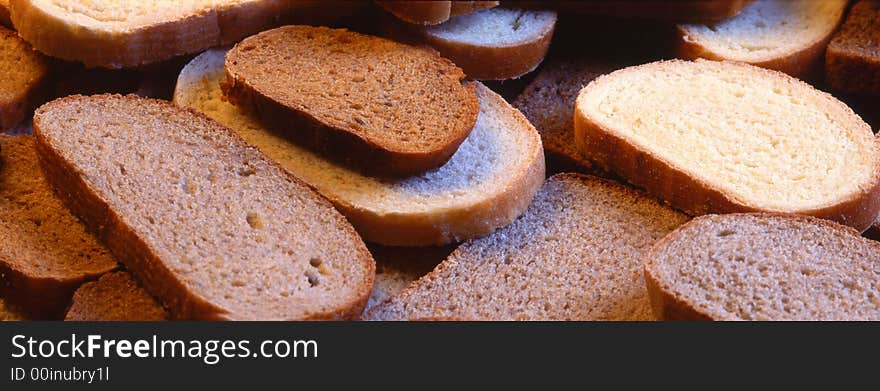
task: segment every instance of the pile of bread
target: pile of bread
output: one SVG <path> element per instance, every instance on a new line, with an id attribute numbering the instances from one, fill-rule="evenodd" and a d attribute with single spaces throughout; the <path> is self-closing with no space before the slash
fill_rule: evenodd
<path id="1" fill-rule="evenodd" d="M 880 145 L 869 124 L 880 115 L 880 1 L 813 0 L 609 1 L 381 1 L 213 0 L 180 2 L 125 0 L 0 0 L 0 64 L 0 257 L 0 319 L 135 320 L 195 319 L 200 320 L 880 320 L 880 247 L 874 225 L 880 211 Z"/>

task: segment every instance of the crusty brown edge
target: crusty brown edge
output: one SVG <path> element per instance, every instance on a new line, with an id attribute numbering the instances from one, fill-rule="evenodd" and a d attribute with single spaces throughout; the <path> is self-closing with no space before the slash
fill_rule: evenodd
<path id="1" fill-rule="evenodd" d="M 760 59 L 745 61 L 726 57 L 713 51 L 698 40 L 691 37 L 690 31 L 686 25 L 680 25 L 676 26 L 678 37 L 676 44 L 677 57 L 689 60 L 700 58 L 722 61 L 724 60 L 745 62 L 756 66 L 780 71 L 800 79 L 809 81 L 820 80 L 822 76 L 825 54 L 825 50 L 832 38 L 833 34 L 843 18 L 845 12 L 841 11 L 840 17 L 828 31 L 826 35 L 801 47 L 794 47 L 782 56 L 767 56 Z M 845 2 L 840 6 L 845 9 Z"/>
<path id="2" fill-rule="evenodd" d="M 34 51 L 33 55 L 37 56 L 39 63 L 38 67 L 28 70 L 37 74 L 30 81 L 29 85 L 18 86 L 19 90 L 13 91 L 14 96 L 9 101 L 0 101 L 0 133 L 12 128 L 19 124 L 31 111 L 43 96 L 46 95 L 49 85 L 51 66 L 49 60 L 39 53 Z M 0 27 L 0 35 L 12 37 L 16 39 L 20 39 L 14 31 L 8 30 L 4 27 Z M 30 51 L 30 45 L 26 45 L 28 48 Z"/>
<path id="3" fill-rule="evenodd" d="M 65 160 L 59 151 L 54 150 L 41 131 L 41 111 L 50 109 L 54 105 L 61 105 L 70 100 L 83 99 L 83 95 L 72 95 L 48 103 L 39 108 L 34 118 L 34 133 L 41 166 L 47 178 L 65 203 L 126 267 L 143 285 L 145 289 L 162 302 L 174 319 L 215 320 L 236 320 L 236 314 L 229 313 L 206 300 L 189 292 L 183 282 L 177 278 L 173 272 L 165 266 L 155 251 L 129 227 L 124 224 L 117 213 L 109 207 L 108 202 L 90 188 L 83 177 L 72 163 Z M 354 230 L 323 196 L 313 191 L 312 197 L 331 212 L 340 224 L 340 229 L 346 230 L 351 237 L 358 238 L 360 259 L 367 272 L 359 293 L 352 301 L 335 312 L 313 313 L 303 320 L 353 320 L 359 317 L 367 303 L 375 275 L 375 263 L 371 255 Z M 129 95 L 122 98 L 153 101 L 169 109 L 184 111 L 214 126 L 242 148 L 252 149 L 292 181 L 311 188 L 253 147 L 248 146 L 237 134 L 201 113 L 191 109 L 181 108 L 163 100 L 141 98 Z M 113 96 L 105 93 L 90 98 L 101 98 Z"/>
<path id="4" fill-rule="evenodd" d="M 493 8 L 499 5 L 499 1 L 471 1 L 453 0 L 451 3 L 450 16 L 462 15 L 485 9 Z"/>
<path id="5" fill-rule="evenodd" d="M 549 48 L 555 28 L 557 16 L 554 11 L 553 21 L 536 36 L 525 41 L 503 46 L 484 46 L 444 39 L 432 34 L 425 28 L 419 29 L 424 42 L 438 50 L 443 57 L 451 59 L 455 64 L 462 68 L 469 77 L 478 80 L 501 80 L 517 78 L 532 71 L 538 67 L 543 60 Z"/>
<path id="6" fill-rule="evenodd" d="M 395 151 L 379 144 L 385 141 L 377 138 L 369 139 L 348 129 L 341 128 L 325 122 L 308 112 L 298 110 L 275 100 L 252 86 L 243 75 L 236 73 L 233 64 L 237 63 L 237 57 L 248 55 L 239 52 L 250 43 L 250 39 L 258 39 L 260 35 L 273 33 L 278 30 L 269 30 L 236 44 L 227 54 L 225 64 L 226 80 L 221 86 L 225 96 L 231 102 L 253 112 L 268 126 L 294 138 L 302 145 L 350 168 L 373 176 L 397 178 L 421 174 L 431 169 L 437 168 L 447 162 L 470 133 L 478 116 L 479 106 L 473 83 L 463 81 L 463 86 L 469 99 L 460 103 L 467 109 L 465 122 L 448 131 L 446 144 L 436 150 L 424 151 Z M 438 60 L 455 66 L 446 59 L 439 56 L 431 49 L 423 48 Z"/>
<path id="7" fill-rule="evenodd" d="M 763 210 L 743 204 L 719 188 L 699 179 L 690 176 L 685 169 L 676 167 L 651 151 L 640 148 L 628 142 L 625 137 L 612 129 L 606 128 L 591 119 L 579 108 L 581 99 L 584 94 L 609 79 L 630 72 L 637 72 L 644 67 L 654 67 L 683 60 L 668 60 L 625 68 L 597 78 L 582 90 L 576 102 L 574 115 L 575 143 L 578 150 L 593 162 L 662 200 L 692 216 L 715 213 L 758 212 Z M 808 210 L 799 210 L 791 212 L 824 218 L 865 231 L 880 212 L 880 169 L 873 171 L 871 180 L 848 198 L 835 204 Z M 815 93 L 831 97 L 832 104 L 839 104 L 840 108 L 858 118 L 846 105 L 824 92 L 820 91 L 797 79 L 786 76 L 790 82 L 804 85 Z M 880 168 L 880 140 L 872 138 L 875 151 L 875 167 Z M 757 72 L 776 77 L 782 73 L 758 67 L 751 67 Z M 863 123 L 865 129 L 870 131 L 870 127 Z M 711 61 L 699 59 L 695 61 Z M 732 65 L 737 63 L 724 63 Z"/>
<path id="8" fill-rule="evenodd" d="M 398 246 L 413 246 L 442 245 L 487 236 L 499 228 L 510 224 L 524 212 L 543 183 L 545 175 L 545 164 L 540 137 L 535 129 L 522 114 L 511 106 L 501 97 L 481 84 L 475 83 L 482 99 L 491 100 L 489 104 L 497 105 L 519 124 L 518 129 L 522 139 L 530 139 L 531 147 L 527 153 L 529 164 L 520 172 L 508 174 L 514 177 L 503 190 L 474 204 L 436 212 L 389 214 L 382 214 L 366 209 L 329 195 L 331 199 L 355 227 L 365 240 L 385 245 Z"/>
<path id="9" fill-rule="evenodd" d="M 451 1 L 447 0 L 443 1 L 429 1 L 411 0 L 413 1 L 376 0 L 376 3 L 381 7 L 401 20 L 412 24 L 429 25 L 438 24 L 447 21 L 451 14 Z"/>
<path id="10" fill-rule="evenodd" d="M 657 242 L 643 254 L 644 271 L 645 279 L 654 315 L 659 319 L 664 320 L 732 320 L 730 319 L 722 319 L 709 313 L 705 310 L 673 290 L 668 282 L 662 281 L 656 264 L 657 254 L 663 250 L 670 242 L 680 239 L 691 226 L 700 224 L 705 220 L 712 220 L 721 217 L 721 215 L 710 214 L 698 217 L 684 224 Z M 754 212 L 750 213 L 739 213 L 724 215 L 725 219 L 737 215 L 743 215 L 773 218 L 780 218 L 827 226 L 854 236 L 860 240 L 859 232 L 852 228 L 824 219 L 809 216 L 771 212 Z M 880 252 L 880 242 L 875 244 Z"/>

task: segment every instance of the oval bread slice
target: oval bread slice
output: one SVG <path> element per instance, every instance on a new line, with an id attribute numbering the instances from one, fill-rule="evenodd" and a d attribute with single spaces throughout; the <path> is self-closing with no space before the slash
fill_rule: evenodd
<path id="1" fill-rule="evenodd" d="M 50 67 L 49 61 L 24 41 L 13 31 L 0 27 L 0 62 L 2 69 L 3 77 L 0 81 L 0 133 L 14 127 L 26 117 L 33 109 L 44 88 L 49 77 Z"/>
<path id="2" fill-rule="evenodd" d="M 744 64 L 702 60 L 690 61 L 672 60 L 631 67 L 597 78 L 579 93 L 574 114 L 576 146 L 585 157 L 689 214 L 769 211 L 806 214 L 833 220 L 864 231 L 880 211 L 880 145 L 867 124 L 847 106 L 835 98 L 783 73 Z"/>
<path id="3" fill-rule="evenodd" d="M 409 246 L 440 245 L 488 235 L 496 229 L 510 223 L 524 211 L 544 179 L 544 160 L 539 135 L 529 122 L 499 96 L 477 82 L 476 89 L 481 108 L 475 125 L 468 137 L 445 165 L 420 175 L 395 180 L 377 179 L 337 164 L 264 127 L 253 116 L 224 100 L 220 85 L 224 77 L 224 49 L 214 49 L 201 54 L 189 63 L 180 73 L 174 96 L 176 104 L 203 112 L 238 133 L 249 143 L 257 147 L 292 173 L 308 183 L 333 202 L 366 240 L 388 245 Z"/>
<path id="4" fill-rule="evenodd" d="M 880 243 L 863 238 L 854 229 L 824 220 L 806 216 L 760 213 L 748 214 L 710 215 L 697 218 L 676 230 L 660 241 L 646 254 L 645 274 L 654 312 L 660 319 L 767 320 L 880 320 Z"/>
<path id="5" fill-rule="evenodd" d="M 372 175 L 391 177 L 416 175 L 439 166 L 448 160 L 473 128 L 479 108 L 473 84 L 461 84 L 465 77 L 460 68 L 430 49 L 411 46 L 342 29 L 305 26 L 286 26 L 264 32 L 245 39 L 228 52 L 225 65 L 227 78 L 223 91 L 232 102 L 257 112 L 262 120 L 276 130 L 288 133 L 303 145 Z"/>
<path id="6" fill-rule="evenodd" d="M 615 182 L 579 174 L 558 174 L 548 179 L 525 214 L 512 224 L 487 237 L 466 242 L 460 246 L 432 272 L 416 281 L 400 294 L 374 307 L 365 315 L 368 320 L 466 319 L 473 320 L 653 320 L 643 274 L 642 255 L 651 245 L 688 220 L 686 216 L 635 190 Z"/>
<path id="7" fill-rule="evenodd" d="M 158 298 L 176 319 L 281 320 L 327 319 L 352 319 L 359 316 L 367 301 L 375 274 L 375 262 L 353 228 L 327 201 L 225 127 L 202 115 L 166 102 L 132 95 L 69 96 L 43 105 L 34 116 L 34 130 L 43 171 L 74 213 L 93 229 L 114 254 L 154 297 Z"/>
<path id="8" fill-rule="evenodd" d="M 737 16 L 712 24 L 693 24 L 679 25 L 679 57 L 687 59 L 699 58 L 740 61 L 767 68 L 778 70 L 802 79 L 811 79 L 819 76 L 824 59 L 825 49 L 842 17 L 847 4 L 847 0 L 758 0 L 745 7 Z"/>

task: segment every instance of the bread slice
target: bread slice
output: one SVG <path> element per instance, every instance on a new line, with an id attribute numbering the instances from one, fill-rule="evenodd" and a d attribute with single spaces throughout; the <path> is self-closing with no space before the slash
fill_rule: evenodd
<path id="1" fill-rule="evenodd" d="M 880 51 L 877 46 L 880 41 L 880 1 L 859 1 L 851 9 L 841 28 L 836 32 L 827 49 L 826 56 L 826 82 L 831 88 L 841 91 L 880 95 Z"/>
<path id="2" fill-rule="evenodd" d="M 608 16 L 623 18 L 634 18 L 648 20 L 675 21 L 681 22 L 690 21 L 718 21 L 735 16 L 754 0 L 676 0 L 672 1 L 652 0 L 599 0 L 577 1 L 561 0 L 551 1 L 543 0 L 541 1 L 531 1 L 517 2 L 518 5 L 552 9 L 557 11 L 561 14 L 578 14 Z"/>
<path id="3" fill-rule="evenodd" d="M 376 277 L 368 303 L 364 311 L 367 312 L 373 307 L 400 293 L 412 283 L 430 272 L 454 250 L 457 245 L 418 247 L 397 247 L 368 244 L 368 247 L 376 262 Z"/>
<path id="4" fill-rule="evenodd" d="M 80 216 L 137 279 L 178 319 L 204 319 L 255 320 L 348 319 L 358 317 L 367 301 L 376 267 L 367 249 L 345 218 L 334 210 L 330 203 L 226 128 L 204 116 L 160 100 L 118 95 L 70 96 L 43 105 L 34 116 L 34 130 L 43 170 L 73 211 Z"/>
<path id="5" fill-rule="evenodd" d="M 74 294 L 69 308 L 65 317 L 65 321 L 161 321 L 170 319 L 164 308 L 138 284 L 128 272 L 121 271 L 104 274 L 99 280 L 83 284 Z"/>
<path id="6" fill-rule="evenodd" d="M 374 175 L 393 176 L 416 175 L 445 163 L 473 128 L 479 110 L 473 84 L 463 85 L 464 74 L 456 66 L 433 51 L 341 29 L 305 26 L 285 26 L 247 38 L 228 52 L 225 65 L 227 77 L 224 92 L 230 100 L 249 109 L 253 108 L 267 124 L 296 138 L 302 144 Z"/>
<path id="7" fill-rule="evenodd" d="M 12 136 L 0 135 L 0 244 L 0 296 L 10 303 L 28 312 L 33 317 L 39 319 L 57 319 L 61 317 L 75 289 L 84 282 L 95 278 L 117 267 L 117 262 L 103 246 L 85 228 L 54 193 L 50 185 L 41 173 L 33 138 L 24 136 Z"/>
<path id="8" fill-rule="evenodd" d="M 579 150 L 592 161 L 689 214 L 770 211 L 804 214 L 830 219 L 865 231 L 880 211 L 880 145 L 867 125 L 847 106 L 833 97 L 783 73 L 739 63 L 700 60 L 692 61 L 672 60 L 626 68 L 598 78 L 580 92 L 575 109 L 575 142 Z"/>
<path id="9" fill-rule="evenodd" d="M 224 101 L 219 85 L 224 78 L 224 50 L 217 49 L 205 52 L 185 67 L 178 80 L 174 100 L 176 104 L 201 111 L 232 129 L 295 175 L 308 183 L 333 202 L 355 227 L 365 240 L 388 245 L 409 246 L 441 245 L 487 235 L 514 220 L 525 210 L 544 178 L 544 162 L 539 135 L 522 115 L 489 89 L 477 83 L 476 90 L 480 104 L 480 112 L 473 130 L 450 160 L 442 167 L 420 175 L 395 180 L 377 179 L 339 165 L 292 142 L 288 138 L 268 130 L 246 112 Z"/>
<path id="10" fill-rule="evenodd" d="M 763 213 L 702 216 L 683 226 L 656 244 L 646 255 L 645 274 L 654 312 L 663 319 L 769 320 L 880 320 L 880 243 L 861 238 L 855 230 L 828 221 L 805 216 Z"/>
<path id="11" fill-rule="evenodd" d="M 778 70 L 798 78 L 809 80 L 820 78 L 825 49 L 842 17 L 848 0 L 814 0 L 800 1 L 778 0 L 757 0 L 734 17 L 713 24 L 687 24 L 678 26 L 679 40 L 679 57 L 686 59 L 705 58 L 715 60 L 728 60 L 744 62 L 766 68 Z"/>
<path id="12" fill-rule="evenodd" d="M 688 220 L 686 216 L 618 183 L 578 174 L 559 174 L 548 179 L 525 214 L 511 225 L 488 237 L 465 242 L 432 272 L 419 280 L 397 296 L 371 310 L 366 317 L 371 320 L 440 319 L 499 320 L 647 320 L 652 318 L 643 278 L 642 251 Z"/>
<path id="13" fill-rule="evenodd" d="M 454 16 L 444 23 L 432 26 L 418 26 L 386 18 L 386 30 L 395 39 L 406 42 L 427 44 L 440 52 L 442 56 L 451 60 L 465 72 L 468 77 L 479 80 L 501 80 L 519 77 L 534 70 L 543 60 L 548 50 L 555 27 L 557 17 L 555 12 L 543 10 L 525 10 L 502 8 L 493 8 L 459 16 Z"/>
<path id="14" fill-rule="evenodd" d="M 409 0 L 405 1 L 387 0 L 378 0 L 375 2 L 384 9 L 398 18 L 409 23 L 424 25 L 431 25 L 443 23 L 448 20 L 451 16 L 468 14 L 472 12 L 497 6 L 500 2 L 496 1 L 429 1 Z"/>
<path id="15" fill-rule="evenodd" d="M 0 61 L 3 71 L 3 77 L 0 81 L 0 132 L 10 129 L 19 123 L 33 108 L 37 100 L 42 94 L 50 73 L 50 67 L 47 59 L 35 51 L 13 31 L 0 27 Z"/>
<path id="16" fill-rule="evenodd" d="M 548 61 L 533 80 L 529 83 L 513 102 L 513 106 L 520 110 L 539 132 L 544 149 L 548 173 L 576 172 L 607 176 L 600 167 L 592 163 L 578 152 L 574 144 L 573 110 L 577 96 L 581 89 L 598 76 L 638 63 L 628 59 L 596 58 L 592 56 L 561 56 Z"/>
<path id="17" fill-rule="evenodd" d="M 154 63 L 177 56 L 201 51 L 214 46 L 233 43 L 249 35 L 290 22 L 301 8 L 314 9 L 316 1 L 293 2 L 289 0 L 194 0 L 182 2 L 147 0 L 10 0 L 13 22 L 22 37 L 42 52 L 54 57 L 81 62 L 90 67 L 118 68 L 139 66 Z M 347 5 L 335 5 L 329 12 L 349 9 Z"/>

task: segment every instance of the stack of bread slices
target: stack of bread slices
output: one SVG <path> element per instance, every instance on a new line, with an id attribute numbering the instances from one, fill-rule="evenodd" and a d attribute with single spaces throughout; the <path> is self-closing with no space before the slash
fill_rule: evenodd
<path id="1" fill-rule="evenodd" d="M 880 81 L 880 3 L 875 1 L 691 0 L 677 2 L 319 1 L 232 0 L 187 2 L 185 7 L 157 1 L 113 0 L 0 0 L 0 60 L 4 65 L 0 88 L 0 152 L 0 319 L 131 320 L 653 320 L 676 319 L 767 320 L 880 320 L 880 244 L 870 239 L 880 212 L 880 144 L 867 121 Z M 598 43 L 580 40 L 587 33 L 609 38 Z"/>

